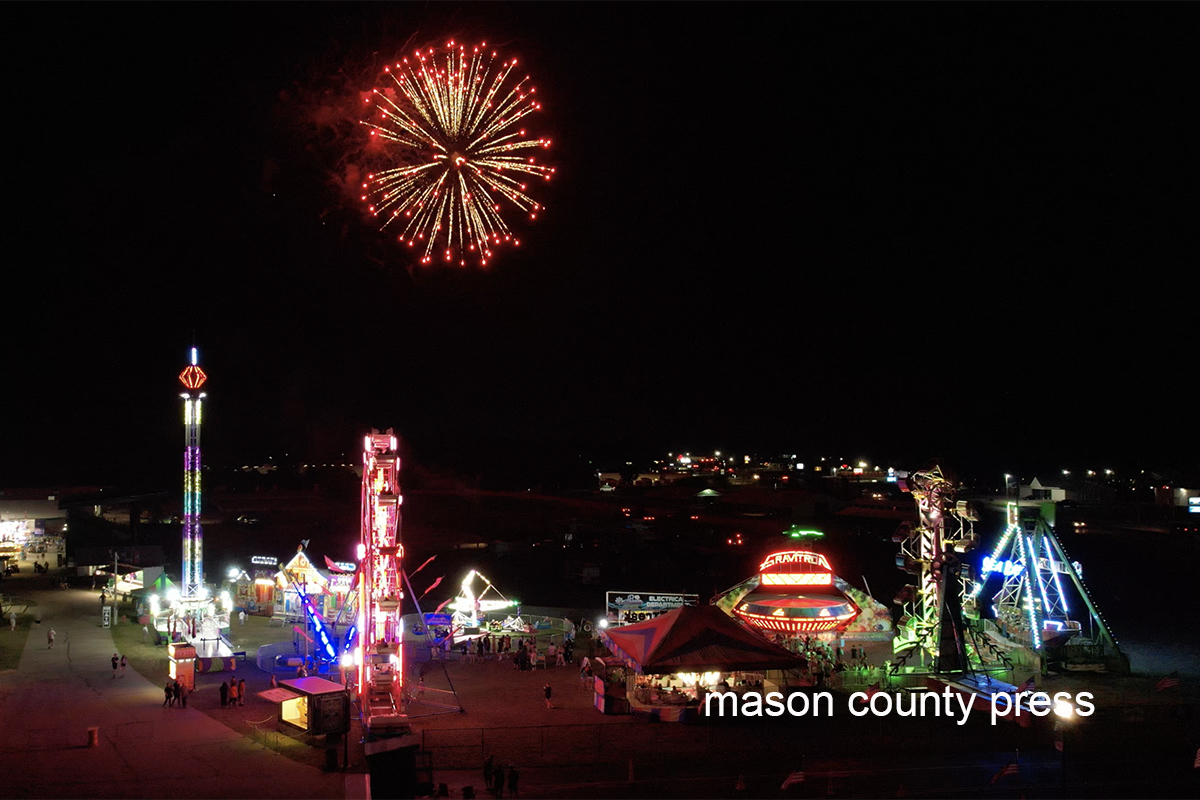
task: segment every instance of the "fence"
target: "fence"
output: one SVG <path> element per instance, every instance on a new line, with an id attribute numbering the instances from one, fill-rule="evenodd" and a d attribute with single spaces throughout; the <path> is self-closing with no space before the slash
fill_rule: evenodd
<path id="1" fill-rule="evenodd" d="M 720 732 L 704 726 L 670 725 L 638 725 L 608 724 L 456 729 L 426 729 L 421 732 L 422 749 L 431 752 L 434 769 L 476 769 L 489 754 L 501 763 L 517 763 L 531 767 L 594 764 L 677 757 L 718 749 L 727 754 L 731 745 Z"/>

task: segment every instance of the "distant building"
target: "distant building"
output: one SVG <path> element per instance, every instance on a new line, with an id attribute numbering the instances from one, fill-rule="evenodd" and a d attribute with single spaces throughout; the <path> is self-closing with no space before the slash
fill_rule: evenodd
<path id="1" fill-rule="evenodd" d="M 1191 489 L 1175 487 L 1164 486 L 1155 488 L 1155 497 L 1157 505 L 1188 507 L 1190 512 L 1200 514 L 1200 489 Z"/>
<path id="2" fill-rule="evenodd" d="M 1078 493 L 1065 487 L 1043 483 L 1036 476 L 1030 483 L 1020 485 L 1019 498 L 1025 500 L 1061 502 L 1066 501 L 1079 502 Z"/>
<path id="3" fill-rule="evenodd" d="M 599 485 L 602 490 L 615 488 L 622 483 L 622 475 L 618 472 L 601 472 L 597 474 Z"/>

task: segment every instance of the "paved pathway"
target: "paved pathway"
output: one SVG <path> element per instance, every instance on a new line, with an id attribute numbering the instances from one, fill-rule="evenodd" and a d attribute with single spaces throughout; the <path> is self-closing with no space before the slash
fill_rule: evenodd
<path id="1" fill-rule="evenodd" d="M 0 676 L 0 751 L 6 766 L 0 779 L 0 797 L 111 798 L 345 798 L 348 775 L 325 772 L 298 763 L 256 743 L 195 709 L 162 708 L 163 690 L 128 667 L 124 678 L 113 679 L 110 660 L 115 648 L 109 630 L 100 626 L 95 594 L 78 590 L 26 592 L 37 600 L 43 623 L 34 626 L 16 672 Z M 88 727 L 99 727 L 99 746 L 88 747 Z M 52 628 L 58 633 L 53 649 L 47 647 L 46 631 Z"/>

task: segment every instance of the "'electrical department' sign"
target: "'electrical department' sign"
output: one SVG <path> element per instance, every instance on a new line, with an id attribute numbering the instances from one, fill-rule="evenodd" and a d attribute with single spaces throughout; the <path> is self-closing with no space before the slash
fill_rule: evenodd
<path id="1" fill-rule="evenodd" d="M 685 605 L 698 606 L 699 594 L 691 594 L 625 592 L 606 592 L 607 618 L 610 624 L 621 625 L 648 620 Z"/>

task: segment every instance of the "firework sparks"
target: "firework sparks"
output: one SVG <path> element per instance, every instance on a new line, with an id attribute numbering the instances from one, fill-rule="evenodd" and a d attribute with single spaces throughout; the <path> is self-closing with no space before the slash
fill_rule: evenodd
<path id="1" fill-rule="evenodd" d="M 497 63 L 498 53 L 486 50 L 486 43 L 470 48 L 450 42 L 445 49 L 419 51 L 388 69 L 384 89 L 377 88 L 364 100 L 373 110 L 363 122 L 395 166 L 368 174 L 362 198 L 371 214 L 384 220 L 381 227 L 398 226 L 400 243 L 422 251 L 421 263 L 429 263 L 437 256 L 465 266 L 468 258 L 486 266 L 498 246 L 519 243 L 501 215 L 502 202 L 511 204 L 535 220 L 542 207 L 527 194 L 530 177 L 549 181 L 555 170 L 539 163 L 531 151 L 550 147 L 550 139 L 528 138 L 521 121 L 542 107 L 528 77 L 516 78 L 517 59 Z"/>

